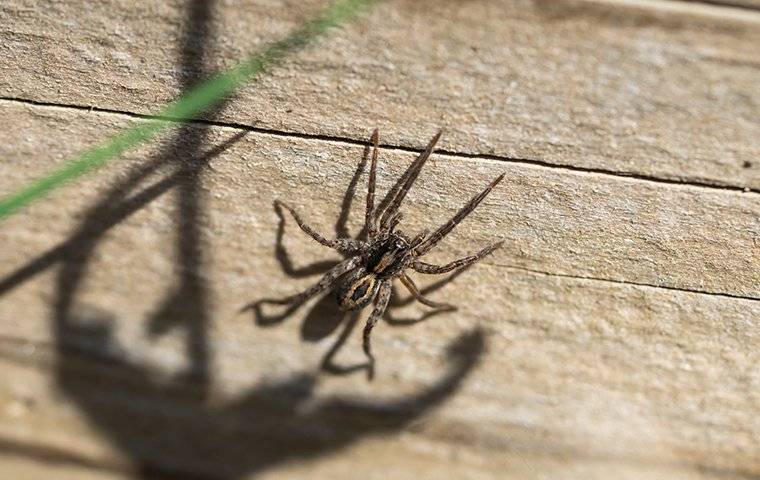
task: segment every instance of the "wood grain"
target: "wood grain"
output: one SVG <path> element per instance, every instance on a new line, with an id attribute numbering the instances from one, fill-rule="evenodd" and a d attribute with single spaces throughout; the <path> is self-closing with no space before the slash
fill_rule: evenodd
<path id="1" fill-rule="evenodd" d="M 609 175 L 436 154 L 409 197 L 403 227 L 411 232 L 442 221 L 499 172 L 507 170 L 507 179 L 430 258 L 441 263 L 501 237 L 506 247 L 429 296 L 461 305 L 460 311 L 408 326 L 402 322 L 425 311 L 399 302 L 372 338 L 380 363 L 376 381 L 368 384 L 361 372 L 334 376 L 318 368 L 348 323 L 335 310 L 332 296 L 309 304 L 281 323 L 257 326 L 246 304 L 262 298 L 288 295 L 319 278 L 297 273 L 304 265 L 336 257 L 308 240 L 287 220 L 283 242 L 295 269 L 287 274 L 275 249 L 278 220 L 271 207 L 274 198 L 287 199 L 326 235 L 334 231 L 344 194 L 364 149 L 351 143 L 254 132 L 189 125 L 123 157 L 108 169 L 62 189 L 23 214 L 5 220 L 0 235 L 0 319 L 0 445 L 13 445 L 8 471 L 43 479 L 50 456 L 67 459 L 66 469 L 99 479 L 134 475 L 215 478 L 379 477 L 494 478 L 754 478 L 760 475 L 758 341 L 757 194 L 619 178 Z M 0 101 L 0 114 L 10 122 L 0 134 L 0 157 L 5 159 L 0 193 L 32 179 L 98 139 L 135 121 L 127 116 Z M 383 191 L 414 155 L 397 149 L 381 151 L 380 186 Z M 362 363 L 358 326 L 334 359 L 339 367 Z M 362 217 L 361 201 L 353 203 L 347 229 L 355 232 Z"/>
<path id="2" fill-rule="evenodd" d="M 755 189 L 760 188 L 758 136 L 760 41 L 760 12 L 684 2 L 652 1 L 597 2 L 511 1 L 425 2 L 399 0 L 379 3 L 362 21 L 337 30 L 313 47 L 292 54 L 287 63 L 243 90 L 217 120 L 275 130 L 362 140 L 363 128 L 380 127 L 388 144 L 422 149 L 429 131 L 442 127 L 447 131 L 442 149 L 484 157 L 536 162 L 626 175 Z M 1 7 L 5 26 L 0 33 L 0 96 L 151 114 L 179 93 L 182 86 L 204 69 L 227 68 L 269 42 L 278 40 L 325 5 L 321 2 L 220 2 L 209 13 L 208 21 L 188 20 L 184 2 L 63 2 L 45 7 L 29 0 L 10 0 Z M 200 30 L 186 42 L 184 32 Z M 182 63 L 193 55 L 199 56 L 189 64 Z"/>
<path id="3" fill-rule="evenodd" d="M 195 124 L 183 124 L 0 224 L 0 477 L 18 479 L 237 478 L 381 478 L 760 479 L 760 152 L 760 88 L 760 15 L 753 0 L 695 2 L 634 0 L 556 1 L 489 0 L 445 1 L 379 1 L 365 16 L 298 51 Z M 325 1 L 7 2 L 0 4 L 0 197 L 158 109 L 210 71 L 226 68 L 283 37 L 326 5 Z M 415 276 L 433 299 L 456 303 L 460 310 L 414 323 L 425 311 L 398 288 L 388 315 L 372 336 L 379 363 L 376 380 L 368 383 L 361 368 L 361 317 L 341 316 L 330 294 L 269 325 L 247 308 L 253 301 L 292 294 L 315 282 L 337 256 L 308 240 L 289 218 L 281 229 L 271 202 L 285 199 L 324 235 L 359 230 L 366 176 L 355 177 L 357 202 L 345 198 L 371 128 L 381 131 L 380 192 L 384 191 L 439 127 L 445 130 L 440 147 L 407 199 L 403 229 L 411 233 L 440 224 L 493 178 L 506 171 L 505 181 L 429 257 L 442 263 L 503 239 L 505 247 L 442 286 L 438 277 Z"/>
<path id="4" fill-rule="evenodd" d="M 698 0 L 683 0 L 697 6 L 702 3 L 725 5 L 726 7 L 743 8 L 756 10 L 760 10 L 760 1 L 756 0 L 710 0 L 706 1 Z"/>

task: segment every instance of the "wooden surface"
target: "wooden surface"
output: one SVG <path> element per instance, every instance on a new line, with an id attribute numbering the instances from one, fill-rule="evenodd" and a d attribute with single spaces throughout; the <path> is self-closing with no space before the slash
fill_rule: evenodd
<path id="1" fill-rule="evenodd" d="M 380 2 L 357 22 L 333 31 L 315 45 L 289 54 L 287 61 L 194 124 L 182 126 L 4 221 L 0 230 L 0 472 L 4 478 L 560 478 L 760 479 L 760 87 L 760 15 L 748 1 L 736 8 L 692 2 L 605 1 L 601 2 L 397 1 Z M 0 194 L 10 192 L 153 111 L 206 72 L 227 66 L 283 36 L 326 4 L 322 2 L 133 2 L 37 4 L 12 0 L 0 6 L 0 159 Z M 445 129 L 440 149 L 407 199 L 403 229 L 410 233 L 438 225 L 497 174 L 507 172 L 506 180 L 429 258 L 442 263 L 501 238 L 505 247 L 439 289 L 435 278 L 416 276 L 434 298 L 457 303 L 460 311 L 409 324 L 426 311 L 401 292 L 372 338 L 379 366 L 374 382 L 350 367 L 363 363 L 359 333 L 364 317 L 340 316 L 331 296 L 311 302 L 280 322 L 263 326 L 245 306 L 262 298 L 286 296 L 310 285 L 336 256 L 306 238 L 289 219 L 281 227 L 272 200 L 287 200 L 324 234 L 358 230 L 367 175 L 357 178 L 357 202 L 344 201 L 372 127 L 381 130 L 380 188 L 384 191 L 439 127 Z"/>

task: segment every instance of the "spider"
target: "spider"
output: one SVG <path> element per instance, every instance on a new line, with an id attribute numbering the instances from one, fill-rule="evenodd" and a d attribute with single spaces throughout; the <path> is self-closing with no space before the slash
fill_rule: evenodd
<path id="1" fill-rule="evenodd" d="M 279 304 L 301 304 L 319 293 L 337 288 L 337 300 L 340 310 L 347 311 L 362 309 L 374 300 L 374 307 L 366 323 L 363 333 L 363 350 L 368 359 L 371 377 L 375 360 L 371 350 L 370 338 L 372 330 L 387 308 L 391 294 L 391 284 L 394 279 L 399 279 L 417 301 L 438 311 L 455 310 L 453 305 L 433 301 L 423 296 L 406 272 L 409 268 L 422 274 L 443 274 L 469 265 L 478 261 L 503 245 L 499 241 L 475 253 L 441 266 L 424 262 L 419 259 L 428 252 L 478 206 L 481 202 L 504 177 L 504 173 L 498 176 L 482 191 L 476 195 L 447 222 L 431 233 L 426 229 L 412 238 L 396 229 L 402 217 L 399 207 L 428 159 L 441 135 L 440 131 L 432 138 L 426 148 L 406 170 L 379 205 L 375 208 L 375 191 L 378 149 L 378 130 L 376 129 L 370 138 L 373 148 L 368 183 L 364 229 L 366 240 L 347 238 L 327 239 L 306 224 L 294 209 L 281 201 L 275 200 L 275 207 L 286 209 L 293 217 L 301 229 L 314 240 L 341 253 L 346 258 L 333 267 L 315 284 L 303 292 L 278 300 L 270 301 Z"/>

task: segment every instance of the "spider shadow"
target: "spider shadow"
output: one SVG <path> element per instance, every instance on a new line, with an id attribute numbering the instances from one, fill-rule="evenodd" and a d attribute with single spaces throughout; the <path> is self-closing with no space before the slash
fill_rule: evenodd
<path id="1" fill-rule="evenodd" d="M 336 375 L 345 375 L 364 370 L 372 377 L 372 363 L 366 362 L 349 365 L 338 365 L 335 358 L 346 343 L 362 316 L 362 311 L 354 311 L 344 312 L 339 309 L 334 292 L 331 291 L 321 296 L 304 317 L 300 332 L 302 341 L 317 342 L 331 335 L 343 325 L 334 342 L 322 358 L 320 366 L 321 370 Z M 275 203 L 274 210 L 278 217 L 278 225 L 275 242 L 275 257 L 286 275 L 291 278 L 301 278 L 322 275 L 338 264 L 339 260 L 321 261 L 298 267 L 294 264 L 283 243 L 287 215 L 279 205 Z M 353 238 L 348 229 L 348 224 L 357 187 L 366 167 L 370 152 L 370 146 L 365 146 L 362 158 L 350 180 L 342 199 L 340 212 L 334 228 L 336 238 Z M 270 327 L 281 323 L 294 314 L 312 299 L 282 307 L 278 313 L 268 314 L 264 312 L 264 304 L 278 302 L 276 298 L 263 298 L 242 307 L 241 312 L 251 310 L 256 324 L 262 327 Z M 416 317 L 398 317 L 393 311 L 415 302 L 414 296 L 409 295 L 403 298 L 394 284 L 388 307 L 383 315 L 383 319 L 392 326 L 407 326 L 415 324 L 452 310 L 430 310 Z M 442 279 L 421 289 L 420 294 L 426 295 L 442 288 L 469 269 L 473 265 L 469 265 L 454 272 Z M 379 204 L 379 208 L 384 208 L 391 200 L 390 193 L 401 185 L 402 178 L 400 177 Z M 354 238 L 366 241 L 367 233 L 365 224 Z"/>
<path id="2" fill-rule="evenodd" d="M 209 162 L 242 137 L 238 134 L 216 146 L 204 147 L 210 143 L 209 129 L 186 124 L 152 157 L 128 172 L 84 211 L 72 234 L 66 240 L 0 279 L 0 296 L 44 272 L 54 270 L 50 310 L 53 354 L 52 376 L 57 388 L 102 440 L 130 465 L 138 478 L 153 479 L 160 478 L 239 479 L 294 461 L 316 459 L 370 436 L 397 433 L 454 394 L 485 352 L 484 334 L 477 330 L 461 336 L 450 345 L 443 371 L 413 394 L 379 398 L 316 394 L 318 374 L 297 372 L 269 381 L 256 382 L 227 403 L 208 402 L 213 389 L 213 348 L 207 337 L 212 313 L 204 259 L 208 256 L 202 226 L 205 210 L 203 181 Z M 183 346 L 188 368 L 167 379 L 132 355 L 129 346 L 120 342 L 117 333 L 126 320 L 117 312 L 86 304 L 88 283 L 98 265 L 98 249 L 116 226 L 169 191 L 176 192 L 175 244 L 170 247 L 176 256 L 174 277 L 167 280 L 167 292 L 155 308 L 143 318 L 146 335 L 154 338 L 170 331 L 183 334 Z M 187 26 L 180 45 L 182 71 L 197 76 L 204 76 L 204 49 L 211 37 L 214 2 L 189 0 Z M 15 451 L 45 462 L 45 455 L 22 445 Z M 189 89 L 197 78 L 186 78 L 182 85 Z M 211 120 L 221 107 L 207 111 Z"/>

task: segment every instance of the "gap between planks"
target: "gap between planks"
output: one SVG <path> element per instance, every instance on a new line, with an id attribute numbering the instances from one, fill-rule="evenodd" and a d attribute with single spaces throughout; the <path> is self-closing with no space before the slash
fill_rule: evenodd
<path id="1" fill-rule="evenodd" d="M 136 478 L 140 477 L 132 466 L 107 459 L 96 459 L 80 454 L 54 447 L 26 443 L 0 436 L 0 452 L 5 455 L 27 458 L 39 462 L 44 462 L 49 465 L 67 465 L 100 472 L 117 475 L 121 477 Z M 152 465 L 142 474 L 149 474 L 150 478 L 158 480 L 222 480 L 226 477 L 213 477 L 184 471 L 170 470 Z"/>
<path id="2" fill-rule="evenodd" d="M 626 285 L 634 287 L 638 287 L 667 290 L 695 294 L 713 296 L 726 298 L 760 302 L 760 297 L 738 295 L 727 293 L 716 292 L 651 284 L 626 281 L 614 279 L 556 273 L 533 269 L 506 264 L 492 263 L 483 260 L 482 264 L 516 271 L 525 272 L 542 276 L 565 278 L 578 280 L 582 280 L 619 285 Z"/>
<path id="3" fill-rule="evenodd" d="M 760 11 L 760 0 L 582 0 L 588 3 L 605 4 L 615 6 L 637 7 L 646 9 L 679 13 L 699 14 L 703 16 L 736 19 L 747 21 L 757 20 L 753 18 L 746 18 L 747 12 L 754 13 Z"/>
<path id="4" fill-rule="evenodd" d="M 124 466 L 113 462 L 95 460 L 79 454 L 53 447 L 25 443 L 15 439 L 11 439 L 4 436 L 0 436 L 0 451 L 5 455 L 10 455 L 24 457 L 49 464 L 62 465 L 69 465 L 114 473 L 127 474 L 132 472 Z"/>
<path id="5" fill-rule="evenodd" d="M 148 120 L 158 120 L 183 124 L 191 124 L 210 127 L 219 127 L 270 135 L 283 138 L 295 138 L 338 143 L 356 146 L 367 146 L 367 141 L 345 137 L 280 130 L 250 126 L 244 124 L 196 119 L 187 119 L 141 114 L 133 112 L 82 105 L 40 101 L 14 97 L 0 96 L 0 102 L 22 105 L 80 111 L 96 112 L 135 119 Z M 552 169 L 636 180 L 637 181 L 721 191 L 737 192 L 743 194 L 760 195 L 760 188 L 741 187 L 733 185 L 703 182 L 673 178 L 666 178 L 630 172 L 609 170 L 560 164 L 537 159 L 521 158 L 487 154 L 474 154 L 436 149 L 435 154 L 454 158 L 495 161 L 516 164 L 530 165 Z M 379 147 L 387 150 L 419 154 L 423 150 L 404 146 L 380 143 Z"/>
<path id="6" fill-rule="evenodd" d="M 718 7 L 740 9 L 754 11 L 760 11 L 760 1 L 754 0 L 743 1 L 720 0 L 678 0 L 681 1 L 685 1 L 699 3 Z"/>

